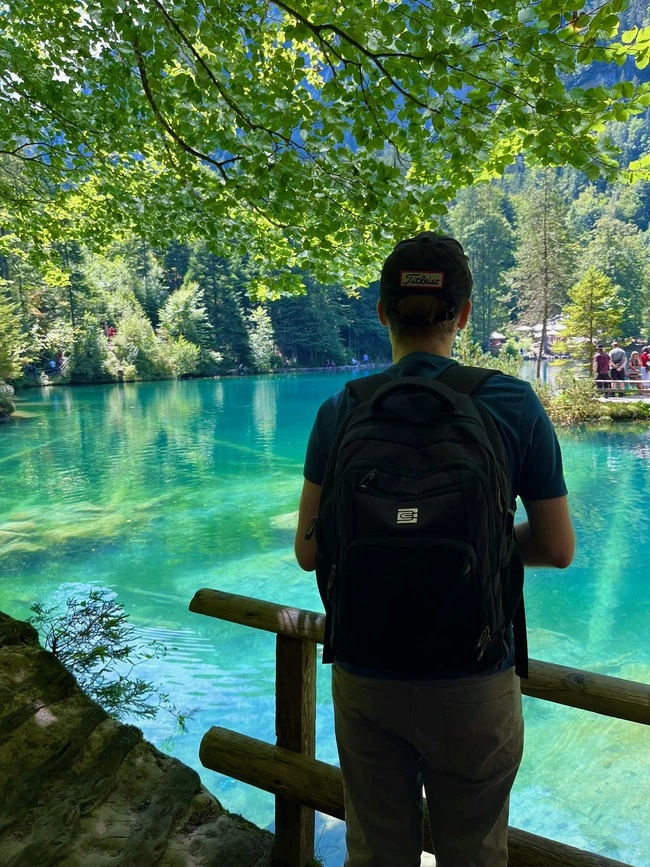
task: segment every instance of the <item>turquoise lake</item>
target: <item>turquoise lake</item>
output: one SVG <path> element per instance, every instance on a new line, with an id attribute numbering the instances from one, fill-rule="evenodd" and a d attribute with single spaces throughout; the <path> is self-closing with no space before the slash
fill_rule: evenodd
<path id="1" fill-rule="evenodd" d="M 277 376 L 32 390 L 21 393 L 21 419 L 0 426 L 0 609 L 25 618 L 33 601 L 56 602 L 98 586 L 112 589 L 145 639 L 159 639 L 170 649 L 165 659 L 147 664 L 140 674 L 160 684 L 180 709 L 191 713 L 187 733 L 179 734 L 167 713 L 141 726 L 149 740 L 200 771 L 203 782 L 229 810 L 240 812 L 262 827 L 273 827 L 273 797 L 202 768 L 197 757 L 200 737 L 213 724 L 274 742 L 274 636 L 187 612 L 194 591 L 205 586 L 320 611 L 314 576 L 301 571 L 292 557 L 293 528 L 302 479 L 302 459 L 317 405 L 350 377 L 346 372 Z M 575 562 L 567 571 L 528 570 L 526 580 L 531 656 L 650 684 L 650 427 L 642 424 L 560 432 L 578 544 Z M 650 867 L 650 728 L 526 698 L 526 750 L 511 802 L 511 825 L 643 867 Z M 317 755 L 325 761 L 336 763 L 327 667 L 318 668 Z M 328 867 L 343 865 L 343 824 L 320 816 L 317 827 L 318 850 Z"/>

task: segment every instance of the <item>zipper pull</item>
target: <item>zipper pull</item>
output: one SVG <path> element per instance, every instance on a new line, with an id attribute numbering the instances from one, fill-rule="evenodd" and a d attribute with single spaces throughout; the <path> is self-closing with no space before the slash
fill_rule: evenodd
<path id="1" fill-rule="evenodd" d="M 379 470 L 373 469 L 362 478 L 358 485 L 358 490 L 362 491 L 366 491 L 368 486 L 377 475 Z"/>
<path id="2" fill-rule="evenodd" d="M 310 540 L 314 533 L 319 516 L 315 515 L 312 519 L 305 534 L 304 539 L 306 540 Z"/>
<path id="3" fill-rule="evenodd" d="M 489 626 L 486 626 L 482 632 L 476 645 L 474 650 L 478 650 L 477 661 L 480 661 L 484 654 L 491 640 L 491 634 Z"/>
<path id="4" fill-rule="evenodd" d="M 330 573 L 326 589 L 326 597 L 329 602 L 331 592 L 336 576 L 337 568 L 336 564 L 333 564 Z"/>

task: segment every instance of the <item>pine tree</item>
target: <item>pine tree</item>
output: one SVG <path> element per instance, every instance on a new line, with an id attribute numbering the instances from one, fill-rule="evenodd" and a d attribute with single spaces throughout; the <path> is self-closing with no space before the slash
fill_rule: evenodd
<path id="1" fill-rule="evenodd" d="M 473 280 L 472 305 L 472 321 L 475 335 L 484 349 L 489 347 L 490 335 L 493 330 L 503 326 L 508 318 L 508 311 L 503 298 L 505 288 L 503 276 L 505 271 L 514 265 L 513 251 L 515 238 L 514 232 L 503 211 L 503 194 L 496 185 L 482 185 L 465 189 L 459 194 L 456 204 L 449 214 L 449 222 L 453 234 L 460 240 L 469 259 Z"/>
<path id="2" fill-rule="evenodd" d="M 241 261 L 232 261 L 216 255 L 209 250 L 205 242 L 198 242 L 192 249 L 185 275 L 185 282 L 193 282 L 202 289 L 204 302 L 212 332 L 212 347 L 221 354 L 224 366 L 231 367 L 241 362 L 246 363 L 250 361 L 246 313 L 250 306 L 245 294 L 245 289 L 248 277 L 245 263 Z"/>
<path id="3" fill-rule="evenodd" d="M 538 172 L 529 179 L 522 193 L 515 198 L 517 246 L 515 256 L 516 265 L 510 275 L 513 287 L 519 292 L 519 304 L 522 317 L 530 322 L 541 321 L 542 327 L 536 370 L 536 376 L 540 375 L 542 355 L 545 348 L 550 318 L 559 314 L 574 273 L 575 248 L 568 231 L 566 221 L 567 205 L 557 190 L 556 175 L 550 170 L 546 169 Z"/>
<path id="4" fill-rule="evenodd" d="M 5 291 L 6 281 L 0 279 L 0 381 L 15 379 L 20 375 L 23 365 L 26 359 L 28 339 L 23 330 L 21 320 L 16 303 L 11 300 Z"/>
<path id="5" fill-rule="evenodd" d="M 255 371 L 260 372 L 268 372 L 272 369 L 274 354 L 274 342 L 273 327 L 268 310 L 261 306 L 256 306 L 247 316 L 251 362 Z"/>
<path id="6" fill-rule="evenodd" d="M 580 280 L 571 287 L 568 293 L 569 303 L 563 308 L 562 339 L 560 347 L 571 349 L 589 363 L 599 341 L 609 341 L 617 336 L 620 328 L 623 312 L 622 305 L 616 296 L 616 288 L 611 280 L 593 266 L 588 269 Z"/>
<path id="7" fill-rule="evenodd" d="M 190 282 L 174 292 L 170 295 L 159 313 L 160 329 L 173 338 L 182 337 L 198 346 L 207 347 L 211 341 L 211 328 L 203 301 L 203 290 L 195 283 Z"/>
<path id="8" fill-rule="evenodd" d="M 616 286 L 616 296 L 621 303 L 623 310 L 620 338 L 626 339 L 643 338 L 642 331 L 650 325 L 650 249 L 643 235 L 636 226 L 605 214 L 597 220 L 585 251 L 584 261 L 603 272 Z"/>
<path id="9" fill-rule="evenodd" d="M 170 290 L 165 283 L 163 267 L 159 261 L 149 243 L 143 239 L 134 239 L 124 245 L 124 255 L 127 263 L 135 278 L 134 285 L 134 293 L 154 326 L 158 325 L 158 311 L 163 305 L 169 292 L 180 287 L 180 283 Z"/>
<path id="10" fill-rule="evenodd" d="M 345 352 L 341 339 L 341 328 L 347 324 L 339 300 L 341 290 L 337 287 L 326 287 L 305 277 L 306 294 L 294 297 L 288 296 L 272 303 L 269 308 L 273 324 L 276 342 L 285 355 L 299 360 L 299 363 L 311 366 L 322 366 L 328 359 L 340 365 L 345 362 Z"/>

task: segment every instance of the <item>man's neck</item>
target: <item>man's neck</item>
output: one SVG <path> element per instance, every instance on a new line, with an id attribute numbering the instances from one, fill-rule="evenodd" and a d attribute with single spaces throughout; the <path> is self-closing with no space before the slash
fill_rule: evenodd
<path id="1" fill-rule="evenodd" d="M 441 356 L 447 358 L 451 358 L 453 343 L 445 341 L 428 341 L 420 343 L 419 342 L 404 344 L 392 343 L 392 359 L 394 364 L 398 362 L 408 355 L 418 352 L 426 353 Z"/>

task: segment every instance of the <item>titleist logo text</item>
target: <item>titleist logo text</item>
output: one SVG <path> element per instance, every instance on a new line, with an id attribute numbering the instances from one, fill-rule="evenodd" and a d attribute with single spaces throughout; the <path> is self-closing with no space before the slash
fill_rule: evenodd
<path id="1" fill-rule="evenodd" d="M 415 287 L 420 286 L 428 288 L 442 288 L 444 284 L 444 272 L 428 271 L 400 271 L 400 287 Z"/>

